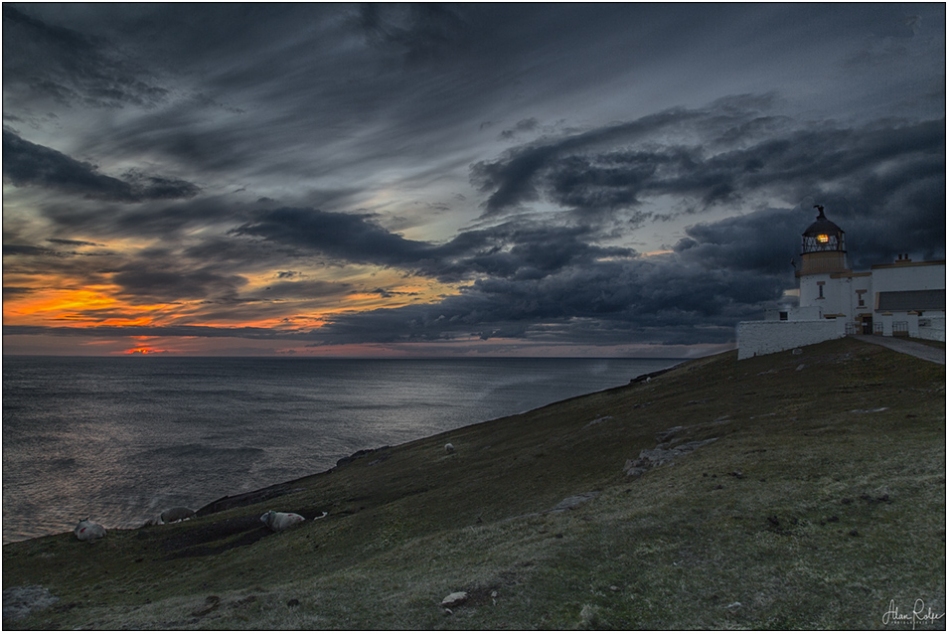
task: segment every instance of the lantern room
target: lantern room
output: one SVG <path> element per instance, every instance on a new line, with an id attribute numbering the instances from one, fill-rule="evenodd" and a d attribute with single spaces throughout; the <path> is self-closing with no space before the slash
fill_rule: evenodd
<path id="1" fill-rule="evenodd" d="M 823 205 L 814 205 L 818 212 L 817 219 L 802 233 L 802 265 L 797 276 L 823 273 L 832 273 L 843 272 L 847 270 L 844 231 L 825 216 Z"/>

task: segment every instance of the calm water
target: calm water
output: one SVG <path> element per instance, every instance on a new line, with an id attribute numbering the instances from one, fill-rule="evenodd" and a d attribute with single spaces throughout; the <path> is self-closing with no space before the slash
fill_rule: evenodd
<path id="1" fill-rule="evenodd" d="M 72 529 L 78 519 L 89 516 L 108 527 L 134 527 L 172 506 L 200 507 L 216 499 L 326 470 L 340 458 L 361 449 L 401 443 L 462 426 L 532 409 L 558 400 L 627 383 L 633 377 L 678 363 L 673 359 L 547 359 L 377 360 L 3 357 L 3 543 Z"/>

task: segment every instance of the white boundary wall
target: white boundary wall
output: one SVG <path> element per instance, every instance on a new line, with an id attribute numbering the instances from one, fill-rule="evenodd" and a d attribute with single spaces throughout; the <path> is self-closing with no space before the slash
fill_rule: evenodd
<path id="1" fill-rule="evenodd" d="M 845 319 L 822 319 L 820 320 L 794 321 L 766 321 L 740 322 L 737 327 L 738 353 L 739 360 L 755 356 L 773 353 L 813 344 L 845 336 L 844 325 Z"/>
<path id="2" fill-rule="evenodd" d="M 924 339 L 941 341 L 945 342 L 946 331 L 945 320 L 945 315 L 940 315 L 931 317 L 925 316 L 920 321 L 928 318 L 930 326 L 919 325 L 918 330 L 920 338 Z"/>

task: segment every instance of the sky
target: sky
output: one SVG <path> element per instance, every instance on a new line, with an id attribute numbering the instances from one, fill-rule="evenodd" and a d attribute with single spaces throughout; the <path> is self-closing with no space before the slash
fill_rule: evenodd
<path id="1" fill-rule="evenodd" d="M 695 357 L 733 348 L 737 321 L 761 318 L 795 284 L 793 263 L 817 203 L 845 231 L 850 265 L 861 270 L 908 252 L 913 259 L 944 259 L 946 228 L 946 4 L 474 4 L 452 5 L 3 3 L 3 353 L 76 355 L 559 356 Z"/>

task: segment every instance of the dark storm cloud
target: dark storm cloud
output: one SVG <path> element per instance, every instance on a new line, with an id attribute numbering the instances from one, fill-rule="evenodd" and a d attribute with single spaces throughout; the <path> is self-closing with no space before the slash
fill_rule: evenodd
<path id="1" fill-rule="evenodd" d="M 456 281 L 478 274 L 502 277 L 539 278 L 571 265 L 592 262 L 598 258 L 629 256 L 635 252 L 627 248 L 596 246 L 590 242 L 594 236 L 590 227 L 541 225 L 520 221 L 511 221 L 491 228 L 465 231 L 442 245 L 406 239 L 383 228 L 366 215 L 329 212 L 313 209 L 283 208 L 260 213 L 255 221 L 233 230 L 234 235 L 255 236 L 276 244 L 285 244 L 347 262 L 397 267 L 449 281 Z"/>
<path id="2" fill-rule="evenodd" d="M 763 116 L 748 107 L 749 99 L 738 102 L 720 101 L 704 109 L 670 111 L 560 139 L 544 140 L 512 151 L 501 160 L 475 164 L 471 178 L 489 196 L 484 206 L 489 217 L 516 210 L 527 202 L 544 201 L 582 213 L 636 207 L 650 197 L 669 195 L 691 203 L 697 211 L 716 205 L 735 203 L 760 193 L 777 194 L 791 201 L 815 191 L 845 194 L 879 190 L 864 199 L 877 202 L 868 212 L 879 213 L 879 198 L 907 185 L 945 174 L 945 119 L 919 122 L 878 121 L 861 127 L 843 127 L 830 122 L 816 124 Z M 689 135 L 700 141 L 688 144 L 667 139 Z"/>
<path id="3" fill-rule="evenodd" d="M 674 250 L 681 259 L 710 269 L 727 270 L 742 274 L 756 274 L 780 275 L 791 272 L 792 260 L 796 260 L 800 250 L 800 235 L 813 217 L 807 210 L 767 209 L 742 216 L 730 217 L 714 223 L 702 223 L 686 227 L 686 236 L 675 245 Z"/>
<path id="4" fill-rule="evenodd" d="M 35 292 L 37 289 L 29 287 L 3 286 L 2 291 L 4 298 L 10 299 L 24 296 Z"/>
<path id="5" fill-rule="evenodd" d="M 4 3 L 3 10 L 3 54 L 4 88 L 29 92 L 51 98 L 61 103 L 98 107 L 118 108 L 127 105 L 149 106 L 165 99 L 168 91 L 150 80 L 141 68 L 124 58 L 118 50 L 103 38 L 93 37 L 62 26 L 50 25 Z"/>
<path id="6" fill-rule="evenodd" d="M 17 187 L 50 188 L 99 200 L 129 202 L 139 202 L 145 200 L 187 198 L 197 195 L 200 190 L 197 186 L 182 180 L 151 176 L 138 171 L 127 172 L 123 180 L 100 174 L 93 165 L 75 160 L 55 150 L 29 142 L 10 131 L 3 130 L 3 177 Z"/>
<path id="7" fill-rule="evenodd" d="M 327 212 L 315 209 L 291 208 L 282 208 L 260 213 L 254 222 L 247 223 L 233 230 L 233 234 L 259 237 L 274 242 L 311 250 L 350 262 L 389 265 L 404 265 L 418 262 L 433 250 L 427 243 L 409 240 L 389 232 L 377 224 L 367 215 Z"/>
<path id="8" fill-rule="evenodd" d="M 476 336 L 481 339 L 518 338 L 537 343 L 580 342 L 603 345 L 655 342 L 678 344 L 731 340 L 735 321 L 755 315 L 793 279 L 790 266 L 786 273 L 750 275 L 745 271 L 715 269 L 706 264 L 670 256 L 663 259 L 608 261 L 563 269 L 542 279 L 479 279 L 459 294 L 432 305 L 415 305 L 394 309 L 334 316 L 329 324 L 312 334 L 322 345 L 344 343 L 434 341 Z"/>
<path id="9" fill-rule="evenodd" d="M 330 298 L 337 299 L 354 290 L 353 286 L 347 283 L 329 282 L 318 280 L 304 280 L 294 282 L 282 281 L 273 283 L 255 294 L 270 301 L 291 299 L 289 300 L 317 299 Z"/>
<path id="10" fill-rule="evenodd" d="M 817 213 L 807 205 L 783 209 L 774 208 L 688 227 L 672 253 L 662 257 L 586 262 L 581 266 L 564 266 L 541 279 L 490 277 L 478 279 L 461 293 L 434 304 L 339 316 L 316 335 L 325 343 L 435 341 L 475 335 L 482 339 L 517 338 L 537 342 L 584 342 L 603 345 L 625 342 L 659 342 L 670 345 L 729 341 L 734 337 L 733 326 L 738 320 L 759 318 L 765 308 L 781 296 L 782 291 L 794 285 L 792 261 L 799 259 L 800 235 Z M 933 202 L 932 212 L 920 219 L 913 215 L 898 215 L 889 221 L 891 229 L 914 224 L 934 226 L 935 237 L 925 242 L 941 245 L 940 236 L 944 231 L 944 185 L 925 194 L 920 209 Z M 841 222 L 848 234 L 852 263 L 855 251 L 869 253 L 856 259 L 879 263 L 873 244 L 852 246 L 866 234 L 856 213 L 851 224 Z M 853 212 L 846 207 L 834 207 L 842 218 Z"/>
<path id="11" fill-rule="evenodd" d="M 543 140 L 527 146 L 509 151 L 504 159 L 491 162 L 480 162 L 474 165 L 472 171 L 472 181 L 484 192 L 489 194 L 484 206 L 488 215 L 495 215 L 522 204 L 540 199 L 542 191 L 542 180 L 549 172 L 550 167 L 563 157 L 577 157 L 607 142 L 614 144 L 633 142 L 647 134 L 660 132 L 665 129 L 701 117 L 699 113 L 676 109 L 644 117 L 635 121 L 606 127 L 554 140 Z"/>
<path id="12" fill-rule="evenodd" d="M 225 274 L 212 267 L 197 267 L 172 264 L 175 260 L 174 254 L 161 250 L 154 250 L 141 254 L 134 260 L 118 268 L 111 279 L 121 288 L 120 294 L 137 303 L 141 302 L 160 301 L 172 302 L 184 299 L 215 299 L 236 297 L 239 289 L 247 284 L 247 279 L 239 275 Z"/>
<path id="13" fill-rule="evenodd" d="M 439 259 L 428 272 L 445 280 L 463 279 L 474 274 L 502 278 L 527 279 L 541 279 L 567 267 L 587 265 L 604 258 L 632 257 L 636 251 L 625 247 L 605 247 L 597 245 L 598 233 L 595 227 L 583 224 L 562 225 L 517 219 L 484 229 L 475 229 L 462 232 L 451 241 L 436 249 Z"/>
<path id="14" fill-rule="evenodd" d="M 600 345 L 628 342 L 657 342 L 669 345 L 730 341 L 736 321 L 757 318 L 768 305 L 794 284 L 792 261 L 799 255 L 800 235 L 816 214 L 807 204 L 792 208 L 775 208 L 690 226 L 671 254 L 655 258 L 625 258 L 615 261 L 584 261 L 573 266 L 568 260 L 538 277 L 493 275 L 478 279 L 461 293 L 434 304 L 337 316 L 315 335 L 322 344 L 384 342 L 438 341 L 474 335 L 482 339 L 514 338 L 541 343 L 583 342 Z M 543 248 L 543 242 L 524 240 L 523 244 Z M 914 222 L 913 216 L 895 223 Z"/>
<path id="15" fill-rule="evenodd" d="M 54 253 L 56 252 L 50 249 L 33 245 L 12 243 L 3 245 L 3 256 L 18 256 L 22 255 L 29 256 L 43 256 L 56 254 Z"/>

